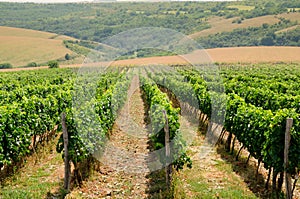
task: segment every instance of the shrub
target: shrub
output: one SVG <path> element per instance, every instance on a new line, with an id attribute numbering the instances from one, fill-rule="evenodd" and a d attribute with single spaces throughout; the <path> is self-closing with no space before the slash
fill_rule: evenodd
<path id="1" fill-rule="evenodd" d="M 71 58 L 71 56 L 67 53 L 65 56 L 65 60 L 70 60 Z"/>
<path id="2" fill-rule="evenodd" d="M 28 63 L 27 66 L 28 67 L 37 67 L 39 65 L 35 62 L 30 62 L 32 63 Z"/>
<path id="3" fill-rule="evenodd" d="M 0 69 L 12 68 L 12 65 L 9 63 L 4 63 L 0 64 Z"/>
<path id="4" fill-rule="evenodd" d="M 59 65 L 57 61 L 53 60 L 54 61 L 49 61 L 48 64 L 49 68 L 59 68 Z"/>

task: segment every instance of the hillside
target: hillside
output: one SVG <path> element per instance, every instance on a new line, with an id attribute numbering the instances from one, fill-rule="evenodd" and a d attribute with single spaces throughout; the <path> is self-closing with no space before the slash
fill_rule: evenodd
<path id="1" fill-rule="evenodd" d="M 273 15 L 267 15 L 265 16 L 257 17 L 249 19 L 244 20 L 242 23 L 234 23 L 232 22 L 239 19 L 239 17 L 231 18 L 227 19 L 222 17 L 213 17 L 208 20 L 208 22 L 211 26 L 211 28 L 200 31 L 189 35 L 191 38 L 195 39 L 199 37 L 202 37 L 207 36 L 213 34 L 224 32 L 229 32 L 233 30 L 238 28 L 257 27 L 263 25 L 264 23 L 273 24 L 279 22 L 279 19 L 277 18 Z"/>
<path id="2" fill-rule="evenodd" d="M 52 33 L 33 30 L 0 26 L 0 44 L 1 42 L 0 51 L 0 63 L 11 63 L 15 67 L 21 66 L 25 66 L 31 62 L 35 62 L 38 64 L 45 64 L 50 60 L 63 59 L 67 53 L 72 54 L 73 52 L 65 47 L 63 43 L 63 39 L 72 39 L 71 37 L 63 36 Z"/>
<path id="3" fill-rule="evenodd" d="M 298 22 L 300 18 L 300 13 L 296 12 L 291 13 L 289 12 L 276 15 L 269 15 L 247 19 L 242 19 L 238 17 L 234 18 L 227 19 L 220 17 L 215 17 L 209 20 L 211 28 L 192 34 L 189 36 L 195 39 L 205 48 L 239 47 L 240 46 L 300 46 L 299 35 L 299 31 Z"/>
<path id="4" fill-rule="evenodd" d="M 182 56 L 164 56 L 158 57 L 142 58 L 126 60 L 119 60 L 112 63 L 115 65 L 136 65 L 156 63 L 161 64 L 184 64 L 188 62 L 185 60 L 191 60 L 192 63 L 196 63 L 204 60 L 199 60 L 199 55 L 203 55 L 206 53 L 210 57 L 212 62 L 233 63 L 252 63 L 275 62 L 300 62 L 300 56 L 299 58 L 300 51 L 300 47 L 265 47 L 242 47 L 226 48 L 222 48 L 208 49 L 204 51 L 200 50 L 200 53 L 196 51 L 194 53 Z"/>
<path id="5" fill-rule="evenodd" d="M 257 58 L 258 54 L 251 50 L 250 55 L 241 56 L 236 58 L 229 58 L 235 55 L 228 54 L 231 50 L 224 49 L 223 54 L 214 55 L 216 48 L 260 46 L 294 46 L 300 46 L 298 22 L 300 18 L 300 14 L 297 9 L 298 4 L 294 2 L 289 3 L 276 0 L 270 1 L 220 2 L 190 2 L 158 3 L 149 4 L 139 3 L 128 3 L 124 2 L 115 4 L 111 3 L 65 4 L 38 4 L 28 3 L 24 4 L 8 3 L 0 3 L 0 25 L 34 29 L 30 30 L 4 27 L 0 27 L 1 54 L 0 63 L 10 62 L 15 67 L 28 65 L 32 61 L 44 66 L 50 59 L 59 59 L 62 65 L 82 63 L 84 57 L 100 43 L 108 38 L 121 32 L 141 27 L 158 27 L 169 28 L 187 35 L 196 40 L 204 49 L 211 49 L 213 59 L 217 62 L 253 61 L 257 62 L 266 61 L 277 61 L 281 54 L 275 57 L 271 55 L 267 57 Z M 155 52 L 150 50 L 142 52 L 130 52 L 119 59 L 141 58 L 173 55 L 173 52 Z M 282 54 L 289 57 L 283 57 L 283 61 L 290 61 L 292 57 L 299 61 L 289 49 Z M 73 53 L 72 60 L 67 62 L 64 58 L 66 53 Z M 77 38 L 80 42 L 65 41 L 63 46 L 63 40 L 71 40 Z M 54 32 L 46 33 L 40 31 Z M 260 53 L 262 48 L 258 48 Z M 241 50 L 243 55 L 245 50 Z M 124 61 L 130 63 L 133 61 Z"/>
<path id="6" fill-rule="evenodd" d="M 212 59 L 207 61 L 222 63 L 274 63 L 278 62 L 295 63 L 300 63 L 300 47 L 282 47 L 276 46 L 274 47 L 244 47 L 222 48 L 208 49 L 205 51 L 199 52 L 203 55 L 206 53 Z M 167 56 L 151 57 L 121 60 L 117 60 L 111 63 L 96 63 L 96 65 L 106 64 L 110 64 L 113 66 L 133 66 L 153 64 L 164 64 L 168 65 L 177 64 L 185 64 L 188 62 L 185 60 L 194 60 L 193 63 L 197 59 L 197 55 L 199 55 L 196 50 L 194 53 L 182 56 Z M 25 70 L 29 70 L 44 69 L 48 66 L 42 66 L 40 67 L 28 67 L 24 68 L 4 69 L 0 70 L 0 72 L 4 72 Z M 63 64 L 59 67 L 66 68 L 80 67 L 82 66 L 81 62 L 76 64 Z"/>
<path id="7" fill-rule="evenodd" d="M 0 183 L 0 199 L 116 198 L 135 199 L 241 199 L 300 199 L 300 0 L 210 0 L 188 1 L 112 0 L 89 0 L 78 3 L 66 3 L 55 0 L 33 0 L 40 3 L 0 0 Z"/>
<path id="8" fill-rule="evenodd" d="M 261 26 L 264 22 L 271 25 L 280 21 L 273 16 L 286 13 L 291 9 L 298 6 L 297 2 L 289 2 L 276 0 L 262 1 L 254 0 L 256 1 L 230 2 L 159 2 L 146 4 L 141 2 L 130 3 L 126 2 L 112 3 L 61 4 L 44 4 L 44 5 L 28 3 L 24 4 L 0 3 L 0 7 L 1 11 L 0 16 L 0 25 L 27 28 L 57 33 L 74 37 L 78 39 L 97 41 L 102 42 L 108 37 L 133 28 L 146 27 L 160 27 L 173 29 L 187 35 L 196 34 L 202 31 L 201 35 L 206 35 L 224 31 L 230 31 L 236 28 L 242 28 L 250 26 Z"/>

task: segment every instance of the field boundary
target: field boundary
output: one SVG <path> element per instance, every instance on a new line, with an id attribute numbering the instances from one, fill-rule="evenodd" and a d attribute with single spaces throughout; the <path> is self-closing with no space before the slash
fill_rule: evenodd
<path id="1" fill-rule="evenodd" d="M 243 47 L 221 48 L 210 49 L 204 50 L 200 50 L 202 54 L 205 53 L 211 58 L 211 63 L 224 63 L 228 64 L 257 63 L 300 63 L 300 47 L 278 46 L 273 46 L 269 47 L 265 46 L 260 46 L 258 47 Z M 102 62 L 94 63 L 93 66 L 97 66 L 101 65 L 108 66 L 106 65 L 115 66 L 127 66 L 146 65 L 155 64 L 176 65 L 180 64 L 184 65 L 190 63 L 186 60 L 194 60 L 198 58 L 199 52 L 195 52 L 187 55 L 178 56 L 170 56 L 152 57 L 131 59 L 123 60 L 119 60 L 112 62 Z M 47 69 L 49 66 L 43 66 L 39 67 L 16 68 L 8 69 L 4 69 L 0 70 L 0 72 L 5 72 L 27 70 Z M 82 67 L 82 64 L 72 64 L 68 65 L 60 65 L 61 68 L 75 68 Z"/>

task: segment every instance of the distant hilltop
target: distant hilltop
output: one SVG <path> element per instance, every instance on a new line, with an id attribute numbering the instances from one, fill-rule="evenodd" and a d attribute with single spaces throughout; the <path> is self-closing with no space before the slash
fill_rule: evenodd
<path id="1" fill-rule="evenodd" d="M 181 2 L 185 1 L 189 1 L 190 2 L 192 1 L 197 2 L 195 1 L 204 2 L 214 2 L 229 1 L 227 2 L 232 1 L 239 1 L 237 0 L 95 0 L 92 2 L 174 2 L 172 1 L 176 2 L 181 1 Z"/>
<path id="2" fill-rule="evenodd" d="M 205 2 L 212 1 L 216 2 L 225 1 L 239 1 L 237 0 L 0 0 L 0 2 L 11 2 L 26 3 L 30 3 L 28 2 L 35 3 L 90 3 L 113 2 L 164 2 L 181 1 L 194 1 Z"/>

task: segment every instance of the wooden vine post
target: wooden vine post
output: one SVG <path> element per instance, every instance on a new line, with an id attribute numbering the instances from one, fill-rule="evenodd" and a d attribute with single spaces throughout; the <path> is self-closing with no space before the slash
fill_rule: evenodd
<path id="1" fill-rule="evenodd" d="M 64 163 L 65 167 L 64 182 L 64 189 L 68 191 L 69 191 L 70 185 L 70 172 L 71 174 L 70 162 L 68 152 L 68 135 L 66 123 L 66 114 L 64 113 L 62 113 L 62 128 L 63 132 L 64 148 Z"/>
<path id="2" fill-rule="evenodd" d="M 290 142 L 291 137 L 290 132 L 291 129 L 293 124 L 293 120 L 292 118 L 288 118 L 286 121 L 285 141 L 284 156 L 284 172 L 285 176 L 286 194 L 286 198 L 288 199 L 292 199 L 292 195 L 291 180 L 291 176 L 287 170 L 289 166 L 288 163 L 288 154 L 289 150 Z"/>
<path id="3" fill-rule="evenodd" d="M 166 162 L 165 168 L 166 176 L 166 181 L 167 189 L 169 190 L 171 183 L 172 165 L 170 161 L 171 160 L 170 155 L 170 140 L 169 127 L 167 115 L 165 110 L 163 110 L 163 112 L 165 119 L 164 131 L 165 133 L 165 152 L 166 158 L 165 156 Z"/>

